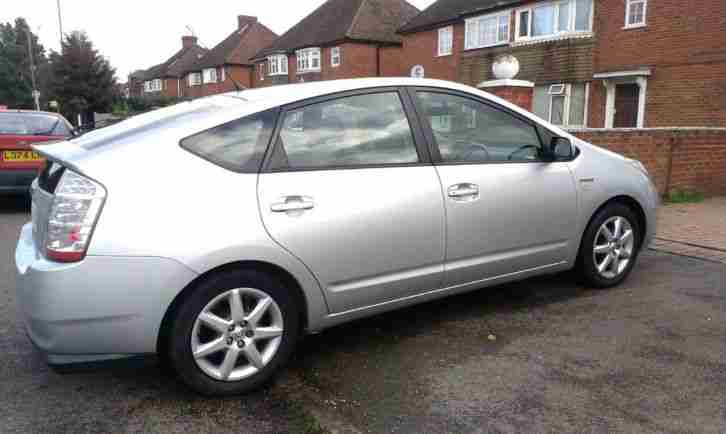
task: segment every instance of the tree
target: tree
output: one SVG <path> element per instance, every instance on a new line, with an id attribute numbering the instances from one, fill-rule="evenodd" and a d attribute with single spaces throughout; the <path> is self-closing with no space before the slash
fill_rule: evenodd
<path id="1" fill-rule="evenodd" d="M 30 34 L 34 63 L 36 67 L 36 79 L 38 88 L 44 97 L 47 93 L 47 60 L 44 47 L 40 44 L 37 35 L 33 34 L 24 18 L 17 18 L 14 25 L 10 23 L 0 23 L 0 104 L 7 105 L 14 108 L 35 108 L 32 96 L 32 84 L 28 43 L 28 34 Z"/>
<path id="2" fill-rule="evenodd" d="M 109 62 L 96 50 L 87 35 L 83 32 L 76 31 L 64 37 L 62 48 L 62 53 L 51 52 L 52 96 L 59 102 L 61 111 L 68 119 L 75 123 L 79 113 L 84 123 L 93 123 L 93 112 L 109 112 L 117 92 L 115 74 L 115 69 L 111 67 Z"/>

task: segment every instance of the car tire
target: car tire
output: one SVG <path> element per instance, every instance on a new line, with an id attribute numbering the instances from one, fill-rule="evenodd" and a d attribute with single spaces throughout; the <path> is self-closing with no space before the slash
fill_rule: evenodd
<path id="1" fill-rule="evenodd" d="M 582 283 L 595 288 L 611 288 L 623 282 L 629 275 L 637 259 L 642 239 L 642 233 L 635 212 L 629 207 L 621 203 L 610 203 L 596 213 L 588 225 L 584 233 L 578 255 L 576 270 Z M 609 235 L 613 235 L 616 223 L 620 225 L 621 231 L 617 238 L 609 239 Z M 622 240 L 628 230 L 632 231 L 629 240 Z M 609 264 L 606 257 L 606 256 L 610 256 Z M 606 265 L 604 272 L 602 265 Z M 599 253 L 595 252 L 597 246 Z"/>
<path id="2" fill-rule="evenodd" d="M 226 396 L 247 393 L 267 384 L 291 356 L 300 333 L 300 317 L 293 293 L 271 275 L 254 270 L 231 270 L 214 274 L 194 287 L 174 313 L 167 336 L 166 357 L 175 372 L 184 384 L 200 394 L 211 396 Z M 248 329 L 240 327 L 244 320 L 235 324 L 231 301 L 238 293 L 245 317 Z M 252 315 L 257 307 L 261 307 L 262 300 L 269 304 L 268 310 L 259 320 L 251 338 L 247 335 L 252 329 Z M 222 326 L 216 318 L 212 327 L 205 322 L 214 317 L 223 319 L 236 328 L 234 332 L 228 328 L 226 333 L 221 332 Z M 251 339 L 280 328 L 282 334 L 268 340 L 251 341 Z M 213 345 L 223 348 L 205 357 L 195 357 L 194 353 L 203 355 L 203 347 Z M 228 355 L 231 351 L 230 359 L 238 358 L 232 370 L 226 369 Z M 203 334 L 210 335 L 209 341 L 200 343 Z M 257 355 L 250 358 L 245 351 L 256 351 Z M 273 341 L 275 349 L 272 355 L 268 354 Z M 226 312 L 225 303 L 229 304 Z"/>

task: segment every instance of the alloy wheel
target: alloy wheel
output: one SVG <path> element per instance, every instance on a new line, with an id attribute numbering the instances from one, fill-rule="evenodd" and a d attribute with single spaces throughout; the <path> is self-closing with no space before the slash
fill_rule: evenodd
<path id="1" fill-rule="evenodd" d="M 279 306 L 271 296 L 261 290 L 250 288 L 240 288 L 227 291 L 212 299 L 199 313 L 193 326 L 190 345 L 192 354 L 197 365 L 205 374 L 217 380 L 231 382 L 242 380 L 259 372 L 270 362 L 279 349 L 284 329 L 283 317 Z"/>
<path id="2" fill-rule="evenodd" d="M 635 245 L 635 238 L 632 226 L 626 218 L 620 216 L 616 216 L 608 219 L 601 225 L 594 239 L 593 256 L 593 260 L 598 273 L 603 277 L 609 279 L 614 279 L 621 275 L 627 268 L 633 256 Z"/>

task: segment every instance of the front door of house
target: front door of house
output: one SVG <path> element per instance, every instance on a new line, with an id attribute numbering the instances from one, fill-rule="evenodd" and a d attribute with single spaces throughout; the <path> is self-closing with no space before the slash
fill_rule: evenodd
<path id="1" fill-rule="evenodd" d="M 615 110 L 614 127 L 619 128 L 637 128 L 638 114 L 639 87 L 636 83 L 616 84 L 615 103 Z"/>

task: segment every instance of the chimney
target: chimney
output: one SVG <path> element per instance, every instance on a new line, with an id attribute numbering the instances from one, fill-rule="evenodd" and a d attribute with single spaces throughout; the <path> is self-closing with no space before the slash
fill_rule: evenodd
<path id="1" fill-rule="evenodd" d="M 241 30 L 245 27 L 256 22 L 257 22 L 257 17 L 254 16 L 240 15 L 238 17 L 238 29 Z"/>
<path id="2" fill-rule="evenodd" d="M 183 48 L 189 48 L 197 44 L 197 37 L 195 36 L 182 36 L 182 42 Z"/>

